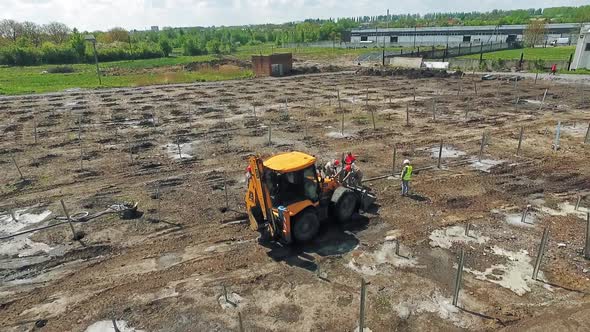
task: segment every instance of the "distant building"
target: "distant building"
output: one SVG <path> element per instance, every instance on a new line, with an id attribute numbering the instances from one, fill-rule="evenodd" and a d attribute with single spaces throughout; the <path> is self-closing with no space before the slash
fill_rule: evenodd
<path id="1" fill-rule="evenodd" d="M 579 36 L 577 39 L 577 44 L 575 54 L 570 68 L 571 70 L 580 69 L 590 69 L 590 25 L 584 25 L 581 29 Z"/>
<path id="2" fill-rule="evenodd" d="M 266 56 L 252 56 L 252 66 L 254 73 L 256 77 L 275 76 L 282 76 L 290 74 L 292 70 L 293 61 L 291 53 L 285 53 L 283 54 L 274 54 Z"/>
<path id="3" fill-rule="evenodd" d="M 150 30 L 154 32 L 158 32 L 159 30 L 159 26 L 151 26 Z"/>
<path id="4" fill-rule="evenodd" d="M 350 40 L 345 40 L 355 44 L 376 45 L 383 45 L 384 43 L 391 46 L 422 46 L 443 45 L 456 46 L 460 44 L 502 43 L 509 42 L 522 41 L 526 25 L 505 25 L 501 26 L 462 26 L 440 27 L 397 28 L 381 29 L 370 28 L 364 29 L 354 29 L 350 31 Z M 546 44 L 550 44 L 560 38 L 570 38 L 571 41 L 577 36 L 580 28 L 580 24 L 546 24 L 547 33 L 545 39 Z"/>

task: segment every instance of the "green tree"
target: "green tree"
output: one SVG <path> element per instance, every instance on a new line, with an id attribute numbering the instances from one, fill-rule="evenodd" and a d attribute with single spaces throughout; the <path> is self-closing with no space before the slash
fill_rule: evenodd
<path id="1" fill-rule="evenodd" d="M 161 39 L 159 43 L 161 49 L 165 56 L 166 57 L 168 57 L 172 50 L 173 49 L 168 40 L 169 39 Z"/>
<path id="2" fill-rule="evenodd" d="M 86 43 L 83 36 L 79 32 L 76 28 L 74 28 L 70 37 L 70 44 L 71 46 L 79 56 L 79 59 L 83 59 L 83 58 L 85 54 L 86 47 Z"/>

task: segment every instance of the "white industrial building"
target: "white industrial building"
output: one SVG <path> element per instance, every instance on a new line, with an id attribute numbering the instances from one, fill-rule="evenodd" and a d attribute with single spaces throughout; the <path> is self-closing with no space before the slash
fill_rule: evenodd
<path id="1" fill-rule="evenodd" d="M 350 32 L 350 42 L 354 44 L 376 44 L 381 45 L 385 43 L 392 46 L 421 46 L 444 45 L 455 46 L 462 44 L 500 43 L 522 41 L 526 25 L 502 25 L 500 26 L 462 26 L 440 27 L 397 28 L 379 29 L 355 29 Z M 581 24 L 547 24 L 545 42 L 548 44 L 558 41 L 563 43 L 564 38 L 568 38 L 569 42 L 574 42 L 578 35 Z"/>
<path id="2" fill-rule="evenodd" d="M 571 65 L 571 70 L 582 69 L 590 69 L 590 25 L 584 25 L 581 30 L 577 39 L 577 45 L 573 61 Z"/>

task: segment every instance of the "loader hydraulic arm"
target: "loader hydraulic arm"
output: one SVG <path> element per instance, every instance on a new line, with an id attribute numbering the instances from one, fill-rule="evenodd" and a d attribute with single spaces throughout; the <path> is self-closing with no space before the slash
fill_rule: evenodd
<path id="1" fill-rule="evenodd" d="M 249 163 L 251 171 L 251 177 L 248 186 L 248 191 L 246 199 L 247 206 L 250 217 L 250 222 L 251 228 L 257 230 L 261 225 L 257 224 L 262 220 L 254 220 L 257 218 L 252 215 L 254 210 L 261 212 L 263 221 L 273 223 L 272 202 L 268 189 L 263 181 L 264 168 L 263 161 L 257 156 L 251 156 L 249 159 Z"/>

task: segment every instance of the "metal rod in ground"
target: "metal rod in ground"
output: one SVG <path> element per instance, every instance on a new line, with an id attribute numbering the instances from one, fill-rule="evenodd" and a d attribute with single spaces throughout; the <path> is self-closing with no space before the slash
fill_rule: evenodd
<path id="1" fill-rule="evenodd" d="M 395 255 L 397 256 L 401 256 L 400 253 L 400 245 L 399 240 L 396 240 L 395 243 Z"/>
<path id="2" fill-rule="evenodd" d="M 376 126 L 374 112 L 375 111 L 371 110 L 371 114 L 373 126 L 373 129 L 376 130 Z"/>
<path id="3" fill-rule="evenodd" d="M 395 175 L 396 161 L 396 159 L 397 149 L 395 145 L 393 149 L 392 167 L 392 175 Z"/>
<path id="4" fill-rule="evenodd" d="M 480 148 L 479 155 L 479 162 L 481 162 L 485 146 L 486 142 L 486 133 L 484 132 L 482 136 Z"/>
<path id="5" fill-rule="evenodd" d="M 227 292 L 226 286 L 225 285 L 221 286 L 223 287 L 223 292 L 224 298 L 227 304 L 229 302 Z"/>
<path id="6" fill-rule="evenodd" d="M 559 150 L 560 144 L 560 139 L 561 125 L 561 121 L 558 121 L 558 123 L 556 129 L 556 133 L 553 147 L 554 151 L 555 151 Z"/>
<path id="7" fill-rule="evenodd" d="M 367 86 L 366 93 L 366 106 L 368 106 L 369 98 L 369 90 Z"/>
<path id="8" fill-rule="evenodd" d="M 433 115 L 433 121 L 436 121 L 436 99 L 433 99 L 433 107 L 432 111 Z"/>
<path id="9" fill-rule="evenodd" d="M 539 110 L 541 110 L 543 108 L 545 100 L 547 95 L 548 89 L 545 89 L 545 91 L 540 105 Z"/>
<path id="10" fill-rule="evenodd" d="M 244 332 L 244 330 L 242 318 L 241 312 L 238 312 L 238 320 L 239 328 L 239 332 Z"/>
<path id="11" fill-rule="evenodd" d="M 226 211 L 230 210 L 229 209 L 229 201 L 228 194 L 227 181 L 226 174 L 224 171 L 223 175 L 224 187 L 225 203 L 226 207 Z"/>
<path id="12" fill-rule="evenodd" d="M 21 180 L 23 180 L 24 182 L 24 177 L 20 169 L 20 168 L 15 159 L 14 156 L 11 156 L 13 162 L 20 176 Z"/>
<path id="13" fill-rule="evenodd" d="M 256 107 L 257 106 L 253 105 L 253 113 L 255 121 L 257 121 Z"/>
<path id="14" fill-rule="evenodd" d="M 546 227 L 544 230 L 543 234 L 537 255 L 533 272 L 532 278 L 533 280 L 537 280 L 538 273 L 539 271 L 543 256 L 544 256 L 545 247 L 547 243 L 548 239 L 549 229 Z"/>
<path id="15" fill-rule="evenodd" d="M 534 84 L 536 85 L 538 79 L 539 73 L 537 72 L 535 76 Z"/>
<path id="16" fill-rule="evenodd" d="M 66 217 L 72 233 L 73 235 L 74 240 L 76 237 L 75 229 L 74 229 L 71 218 L 63 200 L 62 198 L 60 201 L 60 202 L 62 206 L 64 213 Z"/>
<path id="17" fill-rule="evenodd" d="M 414 85 L 413 90 L 413 100 L 415 103 L 416 99 L 416 88 Z"/>
<path id="18" fill-rule="evenodd" d="M 519 136 L 519 140 L 517 150 L 516 155 L 519 156 L 521 151 L 522 143 L 524 132 L 524 127 L 521 127 Z"/>
<path id="19" fill-rule="evenodd" d="M 443 140 L 441 140 L 440 143 L 438 159 L 437 166 L 440 170 L 441 166 L 442 157 L 443 149 Z"/>
<path id="20" fill-rule="evenodd" d="M 474 81 L 474 93 L 477 97 L 477 82 Z"/>
<path id="21" fill-rule="evenodd" d="M 9 212 L 13 221 L 14 222 L 18 222 L 18 220 L 15 214 L 14 210 L 10 209 Z"/>
<path id="22" fill-rule="evenodd" d="M 586 132 L 584 143 L 586 144 L 590 144 L 590 124 L 589 122 L 588 128 Z"/>
<path id="23" fill-rule="evenodd" d="M 38 139 L 37 126 L 37 122 L 35 117 L 33 118 L 34 130 L 34 144 L 37 144 Z"/>
<path id="24" fill-rule="evenodd" d="M 272 145 L 272 132 L 271 123 L 269 123 L 268 128 L 268 145 Z"/>
<path id="25" fill-rule="evenodd" d="M 365 308 L 366 285 L 366 284 L 364 279 L 365 278 L 361 279 L 361 285 L 360 304 L 360 308 L 359 327 L 359 332 L 363 332 L 364 328 Z"/>
<path id="26" fill-rule="evenodd" d="M 127 139 L 128 151 L 129 151 L 130 161 L 132 165 L 134 162 L 133 157 L 133 153 L 130 141 L 128 140 L 130 139 Z"/>
<path id="27" fill-rule="evenodd" d="M 406 115 L 406 126 L 409 126 L 410 125 L 409 114 L 409 103 L 407 104 Z"/>
<path id="28" fill-rule="evenodd" d="M 587 213 L 586 233 L 585 239 L 584 256 L 586 259 L 590 259 L 590 212 Z"/>
<path id="29" fill-rule="evenodd" d="M 177 136 L 176 143 L 179 155 L 179 159 L 182 159 L 182 152 L 179 138 Z"/>
<path id="30" fill-rule="evenodd" d="M 580 196 L 582 195 L 578 196 L 577 202 L 575 206 L 575 210 L 578 211 L 579 209 L 580 203 L 581 205 L 582 196 Z"/>
<path id="31" fill-rule="evenodd" d="M 160 187 L 159 184 L 157 188 L 156 188 L 157 204 L 158 221 L 162 221 L 161 214 L 161 198 Z"/>
<path id="32" fill-rule="evenodd" d="M 468 237 L 471 235 L 468 233 L 470 233 L 471 225 L 472 224 L 468 223 L 465 226 L 465 236 Z"/>
<path id="33" fill-rule="evenodd" d="M 339 109 L 342 109 L 341 103 L 340 94 L 339 90 L 337 90 L 337 94 L 338 104 Z"/>
<path id="34" fill-rule="evenodd" d="M 344 136 L 344 114 L 342 111 L 341 118 L 341 135 Z"/>
<path id="35" fill-rule="evenodd" d="M 81 139 L 80 141 L 80 169 L 82 172 L 83 168 L 83 145 Z"/>
<path id="36" fill-rule="evenodd" d="M 462 281 L 462 277 L 464 262 L 464 250 L 465 249 L 461 248 L 460 254 L 457 271 L 455 280 L 454 289 L 453 300 L 452 302 L 453 306 L 457 306 L 460 289 Z"/>
<path id="37" fill-rule="evenodd" d="M 527 205 L 524 210 L 521 218 L 521 223 L 526 223 L 526 219 L 529 211 L 531 207 L 531 205 Z"/>

